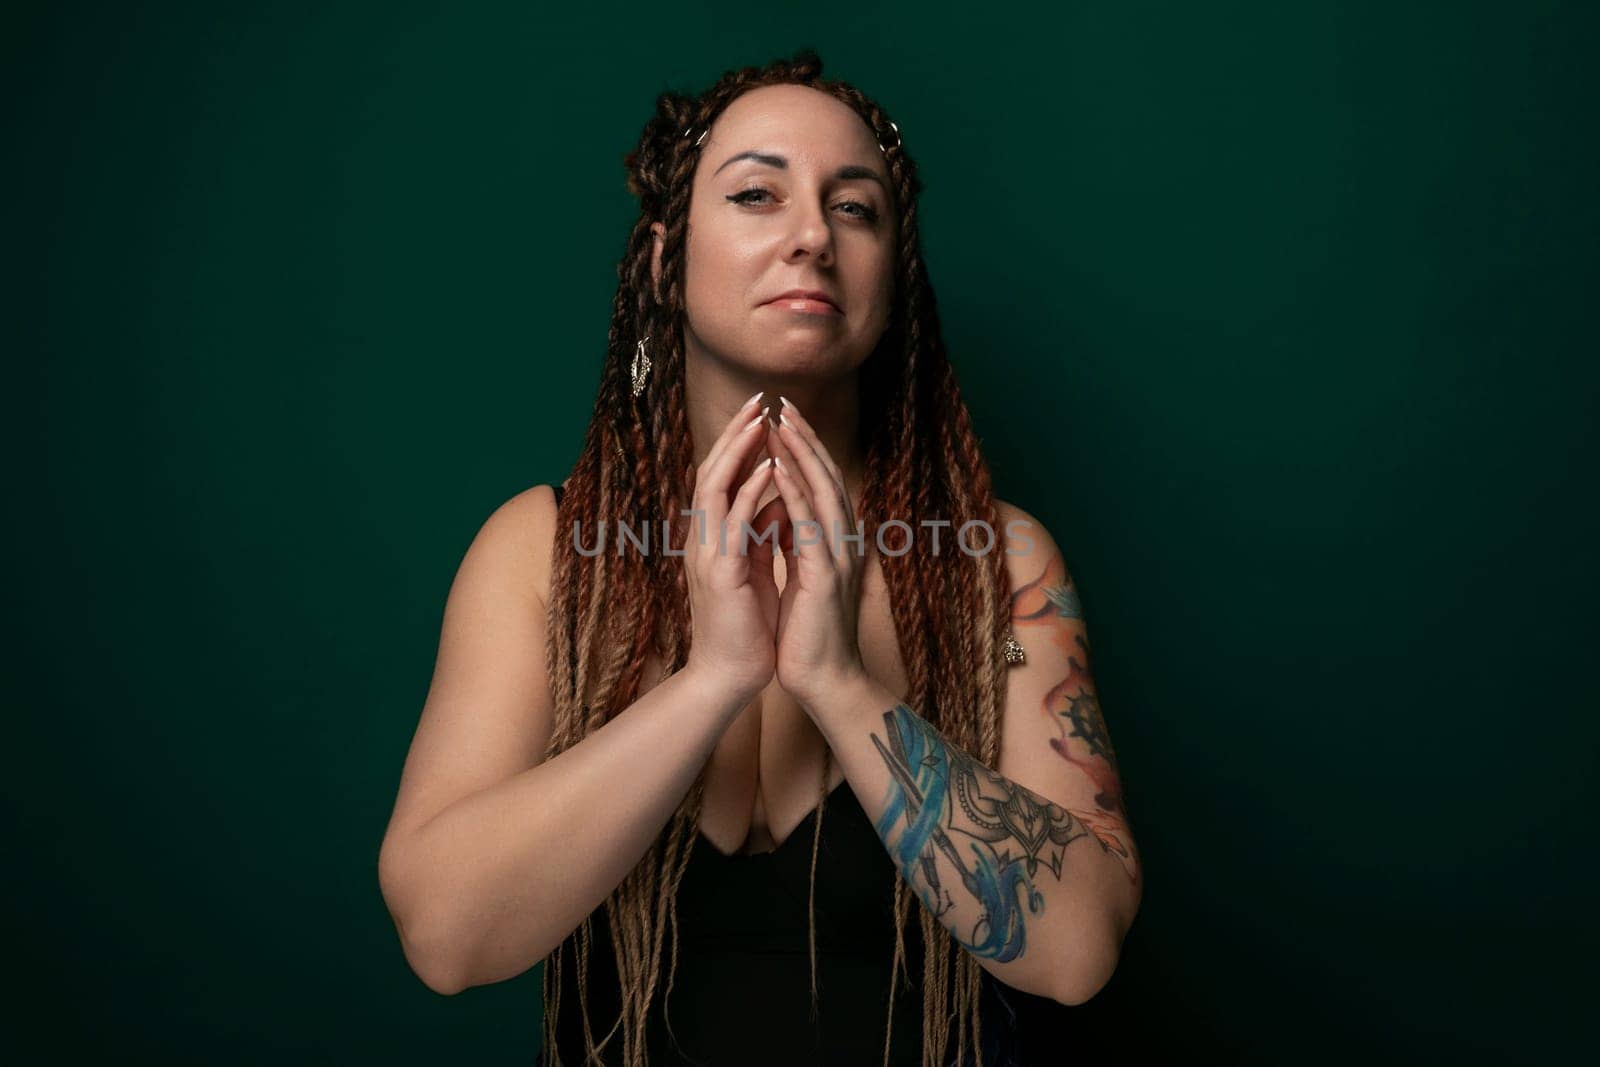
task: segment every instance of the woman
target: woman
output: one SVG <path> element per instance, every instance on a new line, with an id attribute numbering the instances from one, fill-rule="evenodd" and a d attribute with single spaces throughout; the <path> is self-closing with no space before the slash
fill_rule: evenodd
<path id="1" fill-rule="evenodd" d="M 546 1056 L 577 1063 L 598 1050 L 612 1062 L 1018 1062 L 1014 1010 L 1032 997 L 1080 1004 L 1108 980 L 1142 892 L 1112 747 L 1094 696 L 1083 619 L 1059 549 L 1026 512 L 991 497 L 989 476 L 945 354 L 918 243 L 916 168 L 882 110 L 852 87 L 820 79 L 821 61 L 809 50 L 790 60 L 730 73 L 698 99 L 666 93 L 626 166 L 642 208 L 623 261 L 599 397 L 581 457 L 563 487 L 534 486 L 497 509 L 470 546 L 448 598 L 438 661 L 380 857 L 380 881 L 411 966 L 442 994 L 513 977 L 545 959 Z M 811 819 L 809 849 L 793 840 Z"/>

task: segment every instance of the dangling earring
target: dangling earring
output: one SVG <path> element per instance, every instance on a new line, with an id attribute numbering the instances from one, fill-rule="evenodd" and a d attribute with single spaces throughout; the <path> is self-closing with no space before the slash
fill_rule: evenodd
<path id="1" fill-rule="evenodd" d="M 642 339 L 638 341 L 630 370 L 632 382 L 632 397 L 638 398 L 645 388 L 651 366 L 651 361 L 645 348 L 646 342 L 650 339 L 648 334 Z"/>
<path id="2" fill-rule="evenodd" d="M 1004 636 L 1003 649 L 1003 654 L 1006 664 L 1011 665 L 1025 663 L 1025 651 L 1020 643 L 1016 641 L 1011 631 L 1008 628 Z"/>

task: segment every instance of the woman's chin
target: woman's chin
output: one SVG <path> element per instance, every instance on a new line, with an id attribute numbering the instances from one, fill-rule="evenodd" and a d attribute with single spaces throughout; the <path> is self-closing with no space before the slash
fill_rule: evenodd
<path id="1" fill-rule="evenodd" d="M 780 334 L 753 352 L 751 362 L 758 364 L 763 372 L 775 374 L 792 373 L 815 373 L 847 370 L 857 362 L 835 337 L 826 337 L 815 331 L 804 332 L 797 330 Z"/>
<path id="2" fill-rule="evenodd" d="M 792 329 L 760 331 L 703 349 L 713 360 L 746 377 L 836 377 L 855 369 L 865 358 L 865 354 L 858 356 L 843 343 L 843 338 L 814 329 Z"/>

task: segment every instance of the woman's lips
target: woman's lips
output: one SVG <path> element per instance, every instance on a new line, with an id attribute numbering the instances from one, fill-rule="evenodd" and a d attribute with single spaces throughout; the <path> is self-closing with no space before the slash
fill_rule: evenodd
<path id="1" fill-rule="evenodd" d="M 837 316 L 843 313 L 830 304 L 820 300 L 805 298 L 783 297 L 768 302 L 762 306 L 800 313 Z"/>

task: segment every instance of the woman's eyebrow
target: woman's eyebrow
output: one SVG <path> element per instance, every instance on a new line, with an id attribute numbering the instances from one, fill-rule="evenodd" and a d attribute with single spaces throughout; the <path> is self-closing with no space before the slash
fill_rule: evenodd
<path id="1" fill-rule="evenodd" d="M 788 163 L 785 157 L 753 150 L 748 150 L 730 157 L 713 172 L 713 176 L 728 166 L 740 160 L 749 159 L 777 169 L 787 169 Z M 834 174 L 834 179 L 843 180 L 868 179 L 886 187 L 882 178 L 871 168 L 859 165 L 846 165 L 839 168 Z"/>

